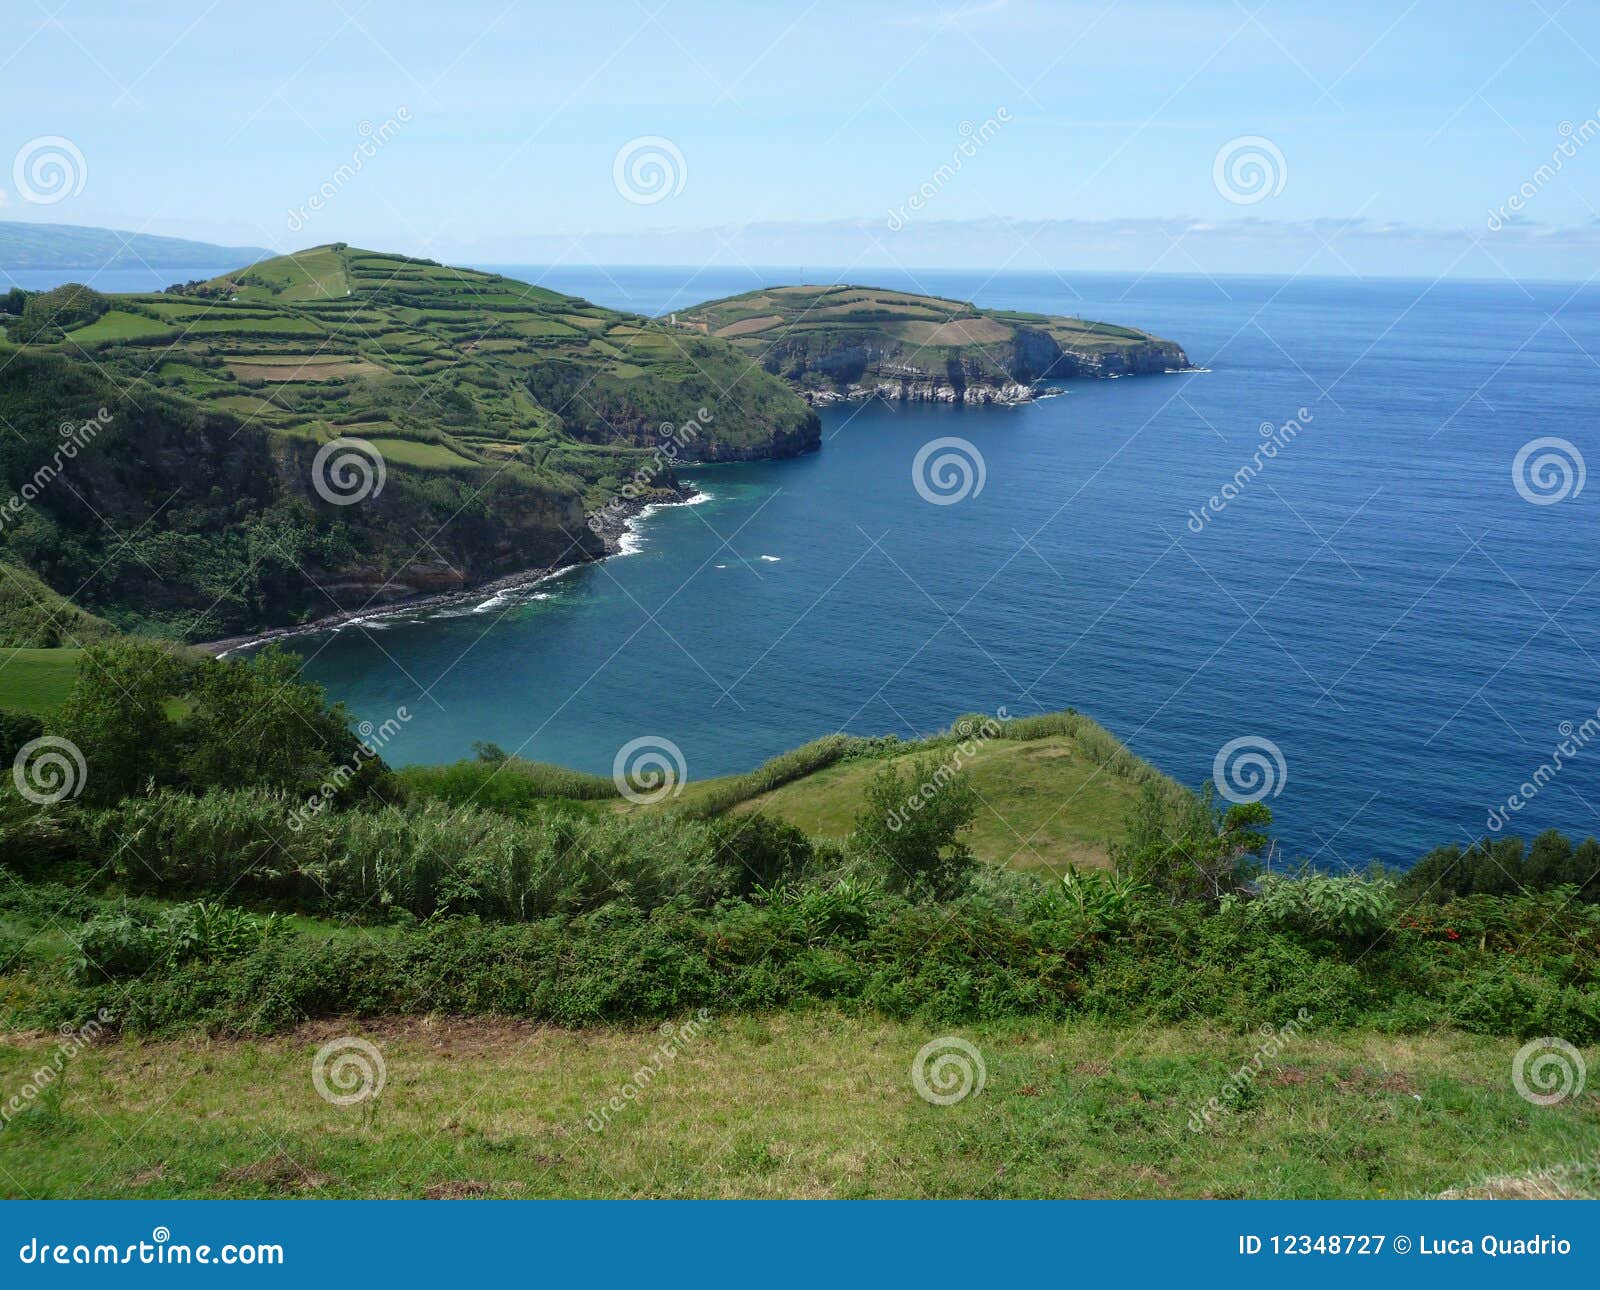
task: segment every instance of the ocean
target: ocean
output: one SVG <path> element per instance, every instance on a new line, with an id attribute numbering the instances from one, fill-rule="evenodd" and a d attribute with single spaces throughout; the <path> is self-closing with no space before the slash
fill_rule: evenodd
<path id="1" fill-rule="evenodd" d="M 798 460 L 686 470 L 703 499 L 641 520 L 630 554 L 567 573 L 523 596 L 294 640 L 308 674 L 374 725 L 406 706 L 411 718 L 383 751 L 397 765 L 464 758 L 477 741 L 607 775 L 619 747 L 644 735 L 676 744 L 693 779 L 745 770 L 783 749 L 835 730 L 916 736 L 967 712 L 1023 714 L 1072 706 L 1093 716 L 1162 770 L 1195 788 L 1217 779 L 1238 797 L 1265 793 L 1285 855 L 1332 867 L 1411 862 L 1431 846 L 1490 833 L 1596 832 L 1600 748 L 1585 748 L 1600 704 L 1600 484 L 1583 487 L 1583 457 L 1600 458 L 1600 288 L 1564 284 L 967 273 L 796 268 L 753 271 L 491 267 L 614 307 L 654 314 L 766 283 L 848 280 L 1130 324 L 1181 342 L 1199 371 L 1059 385 L 1060 395 L 1017 408 L 866 404 L 824 410 L 822 452 Z M 932 484 L 918 453 L 938 439 L 963 440 Z"/>

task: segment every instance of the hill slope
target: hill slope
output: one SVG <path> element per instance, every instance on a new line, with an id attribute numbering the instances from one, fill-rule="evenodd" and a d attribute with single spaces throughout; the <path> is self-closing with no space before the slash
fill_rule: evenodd
<path id="1" fill-rule="evenodd" d="M 0 221 L 0 267 L 7 269 L 181 269 L 246 262 L 270 256 L 271 252 L 261 248 L 227 247 L 180 238 L 121 232 L 102 228 L 60 224 Z"/>
<path id="2" fill-rule="evenodd" d="M 18 433 L 0 440 L 0 490 L 37 495 L 0 525 L 0 553 L 91 610 L 124 627 L 157 629 L 195 640 L 300 621 L 602 555 L 610 520 L 590 523 L 596 511 L 641 479 L 644 498 L 674 495 L 673 457 L 660 451 L 663 428 L 693 426 L 673 444 L 678 459 L 721 460 L 793 455 L 818 446 L 817 418 L 799 398 L 730 345 L 505 278 L 336 244 L 258 263 L 216 280 L 158 294 L 106 296 L 75 285 L 29 297 L 0 362 L 0 414 Z M 95 421 L 70 461 L 59 460 L 66 427 Z"/>
<path id="3" fill-rule="evenodd" d="M 814 402 L 870 396 L 927 401 L 979 403 L 1024 401 L 1035 395 L 1034 382 L 1050 378 L 1119 376 L 1187 367 L 1189 361 L 1180 346 L 1136 329 L 1066 317 L 1010 311 L 982 310 L 966 302 L 883 289 L 845 285 L 773 287 L 710 302 L 672 316 L 679 329 L 729 340 L 754 357 L 767 371 L 783 377 Z"/>

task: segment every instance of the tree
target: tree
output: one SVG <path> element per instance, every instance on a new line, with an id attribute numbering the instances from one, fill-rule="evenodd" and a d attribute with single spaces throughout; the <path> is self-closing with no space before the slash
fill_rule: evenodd
<path id="1" fill-rule="evenodd" d="M 864 808 L 856 819 L 852 842 L 856 849 L 884 866 L 886 887 L 920 898 L 949 899 L 965 888 L 974 861 L 970 848 L 960 836 L 971 824 L 981 801 L 966 772 L 920 758 L 911 766 L 909 780 L 903 779 L 897 763 L 884 764 L 868 784 Z"/>
<path id="2" fill-rule="evenodd" d="M 180 691 L 185 665 L 169 647 L 130 637 L 89 646 L 82 655 L 73 691 L 51 724 L 51 732 L 71 741 L 84 757 L 85 771 L 81 800 L 89 804 L 107 804 L 152 784 L 170 783 L 178 778 L 178 730 L 168 713 L 168 705 Z"/>
<path id="3" fill-rule="evenodd" d="M 248 660 L 207 663 L 200 668 L 190 695 L 195 709 L 184 725 L 184 780 L 193 787 L 258 787 L 282 791 L 294 796 L 309 795 L 332 783 L 331 798 L 346 803 L 369 794 L 388 770 L 375 751 L 363 746 L 349 727 L 343 705 L 327 706 L 322 687 L 299 680 L 299 659 L 278 647 L 267 647 Z"/>
<path id="4" fill-rule="evenodd" d="M 1112 858 L 1118 873 L 1167 893 L 1173 904 L 1194 900 L 1214 902 L 1235 891 L 1257 871 L 1253 859 L 1271 843 L 1265 830 L 1272 823 L 1272 811 L 1262 802 L 1238 803 L 1223 809 L 1209 783 L 1201 797 L 1190 794 L 1178 801 L 1157 782 L 1147 782 L 1131 811 L 1125 841 L 1112 847 Z"/>

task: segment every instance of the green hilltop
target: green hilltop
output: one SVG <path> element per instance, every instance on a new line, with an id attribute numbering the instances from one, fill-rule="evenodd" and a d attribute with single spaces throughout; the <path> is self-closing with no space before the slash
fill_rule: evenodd
<path id="1" fill-rule="evenodd" d="M 8 342 L 0 359 L 0 415 L 17 433 L 0 440 L 0 486 L 15 494 L 54 464 L 72 486 L 36 487 L 28 505 L 0 522 L 0 557 L 120 627 L 200 639 L 305 621 L 419 594 L 453 591 L 506 575 L 600 556 L 607 531 L 586 521 L 639 478 L 647 496 L 672 495 L 677 485 L 660 445 L 664 427 L 694 425 L 676 449 L 683 460 L 730 460 L 792 455 L 818 446 L 817 418 L 796 395 L 727 343 L 493 274 L 333 244 L 258 263 L 215 279 L 148 294 L 106 295 L 76 285 L 0 298 Z M 363 439 L 383 458 L 384 486 L 357 504 L 335 505 L 314 486 L 316 453 L 333 439 Z M 111 415 L 62 473 L 57 459 L 67 424 L 91 421 L 102 407 Z M 45 629 L 29 623 L 28 644 Z"/>
<path id="2" fill-rule="evenodd" d="M 671 316 L 680 330 L 730 341 L 754 357 L 767 372 L 783 377 L 814 401 L 871 396 L 941 402 L 1020 402 L 1034 396 L 1039 380 L 1074 377 L 1110 377 L 1185 368 L 1189 361 L 1179 345 L 1133 328 L 1060 316 L 979 308 L 966 302 L 869 286 L 775 286 L 707 303 Z"/>

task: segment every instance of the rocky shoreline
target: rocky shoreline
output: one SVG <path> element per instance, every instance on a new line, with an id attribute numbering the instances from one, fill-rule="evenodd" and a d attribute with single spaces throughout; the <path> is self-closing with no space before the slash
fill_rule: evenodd
<path id="1" fill-rule="evenodd" d="M 530 588 L 583 565 L 595 563 L 597 559 L 580 559 L 566 564 L 526 569 L 446 592 L 415 596 L 328 615 L 302 624 L 265 629 L 258 632 L 198 644 L 193 647 L 219 658 L 234 652 L 277 641 L 333 630 L 366 621 L 402 616 L 422 611 L 456 607 Z M 629 500 L 598 513 L 594 531 L 601 538 L 605 553 L 599 560 L 622 553 L 634 520 L 652 508 L 690 504 L 701 494 L 691 485 L 680 485 L 674 490 L 663 490 L 663 496 L 647 501 Z"/>
<path id="2" fill-rule="evenodd" d="M 921 381 L 909 382 L 883 381 L 873 386 L 852 385 L 843 391 L 820 389 L 800 389 L 800 394 L 813 407 L 878 398 L 893 402 L 924 402 L 967 405 L 1016 405 L 1034 401 L 1055 392 L 1036 385 L 1012 382 L 1001 385 L 970 383 L 959 387 L 947 382 Z"/>

